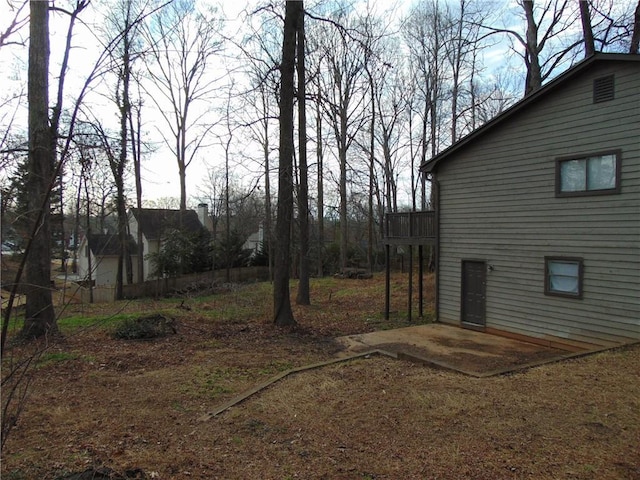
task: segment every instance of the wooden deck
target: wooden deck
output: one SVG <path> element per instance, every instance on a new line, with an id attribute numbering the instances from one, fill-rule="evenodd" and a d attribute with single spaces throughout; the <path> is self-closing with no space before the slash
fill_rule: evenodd
<path id="1" fill-rule="evenodd" d="M 437 234 L 435 211 L 418 211 L 413 212 L 389 213 L 385 215 L 385 228 L 384 243 L 398 245 L 416 245 L 435 244 Z"/>

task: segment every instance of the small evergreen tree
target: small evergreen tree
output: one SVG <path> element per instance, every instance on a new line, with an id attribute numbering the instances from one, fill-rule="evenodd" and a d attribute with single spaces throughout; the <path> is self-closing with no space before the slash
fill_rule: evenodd
<path id="1" fill-rule="evenodd" d="M 211 269 L 212 263 L 210 236 L 204 228 L 195 233 L 181 231 L 177 229 L 172 229 L 167 231 L 163 237 L 160 252 L 149 254 L 148 257 L 151 261 L 153 266 L 152 274 L 160 277 L 167 276 L 176 276 L 180 274 L 198 273 Z"/>
<path id="2" fill-rule="evenodd" d="M 228 238 L 227 240 L 226 236 L 219 239 L 215 246 L 215 264 L 216 268 L 233 268 L 248 265 L 250 255 L 250 251 L 245 251 L 243 247 L 246 239 L 240 232 L 234 229 L 230 231 Z"/>

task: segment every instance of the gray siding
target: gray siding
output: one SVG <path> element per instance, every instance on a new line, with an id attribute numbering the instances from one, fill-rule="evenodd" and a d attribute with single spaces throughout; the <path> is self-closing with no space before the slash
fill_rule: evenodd
<path id="1" fill-rule="evenodd" d="M 568 344 L 586 343 L 604 345 L 632 338 L 640 338 L 640 62 L 605 62 L 556 88 L 506 121 L 497 125 L 440 164 L 436 172 L 440 190 L 439 320 L 448 323 L 460 323 L 460 279 L 462 258 L 484 260 L 495 268 L 487 274 L 486 316 L 488 328 L 550 340 L 562 339 Z M 555 198 L 555 162 L 557 157 L 595 153 L 615 149 L 622 149 L 621 194 Z M 584 261 L 584 294 L 582 300 L 544 295 L 544 256 L 582 257 Z M 615 72 L 616 98 L 606 103 L 592 104 L 592 81 L 609 72 Z"/>

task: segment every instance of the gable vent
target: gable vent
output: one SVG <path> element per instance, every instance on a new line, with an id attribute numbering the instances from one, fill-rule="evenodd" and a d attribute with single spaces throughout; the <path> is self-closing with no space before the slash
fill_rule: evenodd
<path id="1" fill-rule="evenodd" d="M 614 75 L 609 75 L 607 76 L 598 78 L 594 80 L 593 85 L 593 103 L 598 103 L 613 100 L 614 98 Z"/>

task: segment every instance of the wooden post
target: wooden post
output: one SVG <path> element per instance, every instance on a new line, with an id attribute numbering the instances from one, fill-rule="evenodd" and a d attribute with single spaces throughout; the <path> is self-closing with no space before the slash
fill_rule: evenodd
<path id="1" fill-rule="evenodd" d="M 408 299 L 408 316 L 407 318 L 408 322 L 412 322 L 412 297 L 413 275 L 413 245 L 409 245 L 409 276 Z"/>
<path id="2" fill-rule="evenodd" d="M 423 246 L 421 243 L 418 248 L 419 272 L 418 282 L 419 288 L 419 317 L 422 318 L 423 316 L 423 303 L 424 299 L 423 290 Z"/>
<path id="3" fill-rule="evenodd" d="M 390 307 L 390 245 L 387 243 L 385 246 L 385 262 L 386 266 L 385 275 L 385 308 L 384 319 L 387 320 L 389 319 Z"/>

